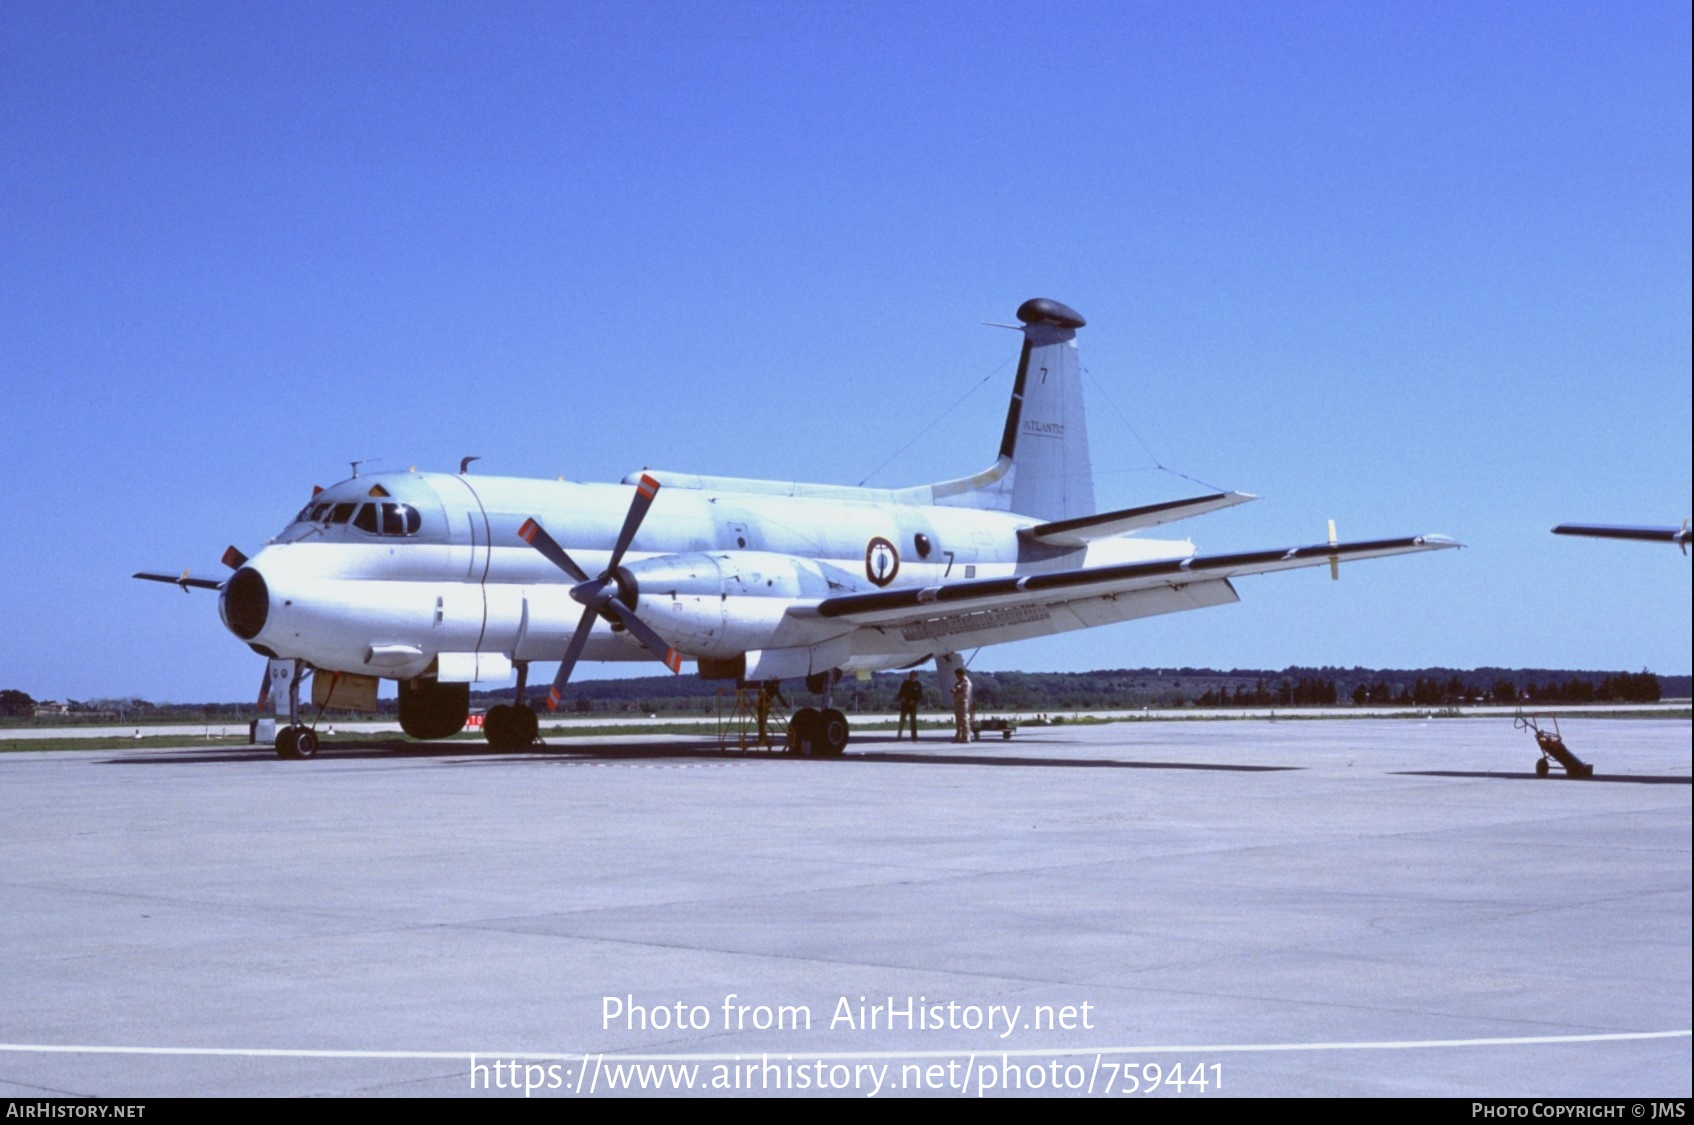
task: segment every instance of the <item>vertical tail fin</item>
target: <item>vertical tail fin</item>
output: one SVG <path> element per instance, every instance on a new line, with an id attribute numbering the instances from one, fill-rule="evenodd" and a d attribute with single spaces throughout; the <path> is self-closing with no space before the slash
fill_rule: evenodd
<path id="1" fill-rule="evenodd" d="M 1016 313 L 1023 326 L 1024 342 L 999 453 L 1012 462 L 1010 507 L 1013 512 L 1053 522 L 1096 513 L 1079 359 L 1074 335 L 1086 322 L 1076 311 L 1051 299 L 1035 298 L 1022 303 Z"/>
<path id="2" fill-rule="evenodd" d="M 1096 514 L 1080 369 L 1074 334 L 1086 321 L 1073 309 L 1044 297 L 1025 301 L 1017 310 L 1024 340 L 998 457 L 992 466 L 972 476 L 929 485 L 910 491 L 923 497 L 915 502 L 1013 512 L 1051 523 Z"/>

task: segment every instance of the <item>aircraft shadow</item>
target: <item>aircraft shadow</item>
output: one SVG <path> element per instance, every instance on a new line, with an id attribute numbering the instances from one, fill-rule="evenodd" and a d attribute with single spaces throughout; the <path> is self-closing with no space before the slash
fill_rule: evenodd
<path id="1" fill-rule="evenodd" d="M 524 751 L 495 750 L 470 742 L 425 743 L 396 740 L 368 741 L 339 741 L 322 745 L 312 761 L 430 759 L 473 759 L 476 763 L 554 761 L 564 764 L 591 762 L 788 760 L 842 767 L 858 763 L 899 764 L 938 766 L 958 765 L 1026 768 L 1170 770 L 1259 773 L 1293 771 L 1303 767 L 1289 766 L 1036 756 L 979 751 L 959 752 L 937 748 L 935 752 L 856 749 L 852 746 L 840 757 L 801 757 L 780 751 L 721 749 L 715 740 L 635 745 L 572 741 L 538 746 Z M 274 750 L 267 746 L 153 752 L 106 759 L 100 764 L 123 766 L 179 764 L 251 763 L 277 760 Z"/>
<path id="2" fill-rule="evenodd" d="M 1572 778 L 1556 771 L 1542 778 L 1533 772 L 1425 770 L 1421 771 L 1395 771 L 1397 776 L 1413 776 L 1467 778 L 1546 782 L 1569 781 L 1655 785 L 1694 785 L 1694 777 L 1667 775 L 1605 775 L 1597 772 L 1589 778 Z"/>

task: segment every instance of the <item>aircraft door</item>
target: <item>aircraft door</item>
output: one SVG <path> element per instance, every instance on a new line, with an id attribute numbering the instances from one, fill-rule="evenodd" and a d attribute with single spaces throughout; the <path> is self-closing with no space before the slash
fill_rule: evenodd
<path id="1" fill-rule="evenodd" d="M 480 497 L 466 476 L 451 478 L 464 490 L 456 503 L 448 499 L 454 490 L 449 489 L 443 497 L 451 530 L 452 572 L 459 581 L 436 598 L 434 620 L 437 651 L 481 654 L 487 634 L 488 614 L 486 583 L 491 562 L 491 536 L 490 519 Z"/>

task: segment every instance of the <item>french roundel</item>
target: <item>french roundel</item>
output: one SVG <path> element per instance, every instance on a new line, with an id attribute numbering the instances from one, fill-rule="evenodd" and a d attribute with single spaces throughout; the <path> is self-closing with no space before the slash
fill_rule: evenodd
<path id="1" fill-rule="evenodd" d="M 899 556 L 895 545 L 885 538 L 879 536 L 871 539 L 866 547 L 865 566 L 868 579 L 879 587 L 887 586 L 897 575 L 899 568 Z"/>

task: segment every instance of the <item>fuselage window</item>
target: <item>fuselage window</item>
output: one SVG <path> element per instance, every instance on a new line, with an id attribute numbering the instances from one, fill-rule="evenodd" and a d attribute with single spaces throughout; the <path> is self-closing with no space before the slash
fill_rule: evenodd
<path id="1" fill-rule="evenodd" d="M 359 505 L 351 502 L 343 502 L 334 505 L 329 516 L 329 523 L 335 525 L 346 524 L 353 517 L 355 510 Z"/>
<path id="2" fill-rule="evenodd" d="M 373 534 L 378 533 L 378 514 L 377 505 L 371 504 L 365 504 L 360 506 L 357 514 L 353 521 L 353 525 L 363 531 Z"/>

